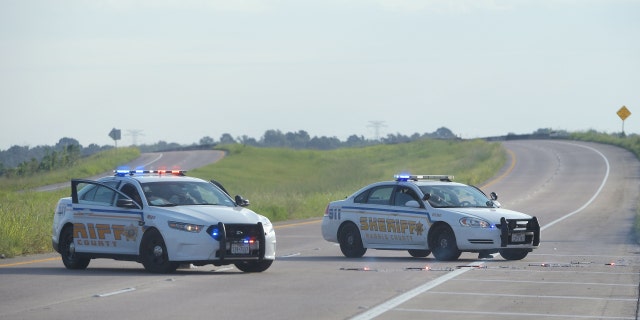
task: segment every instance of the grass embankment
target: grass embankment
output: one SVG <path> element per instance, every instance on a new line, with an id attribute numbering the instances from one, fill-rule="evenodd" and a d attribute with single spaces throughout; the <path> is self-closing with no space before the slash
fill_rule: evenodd
<path id="1" fill-rule="evenodd" d="M 385 180 L 392 180 L 394 174 L 405 172 L 416 174 L 453 174 L 456 181 L 474 184 L 479 184 L 492 176 L 501 168 L 505 161 L 504 151 L 499 144 L 492 144 L 482 141 L 458 141 L 425 140 L 406 144 L 386 145 L 325 151 L 281 149 L 267 149 L 236 145 L 230 145 L 223 147 L 230 152 L 222 161 L 187 173 L 205 179 L 215 179 L 222 183 L 232 195 L 239 194 L 250 199 L 252 210 L 267 216 L 274 221 L 309 218 L 322 216 L 329 201 L 342 199 L 369 183 Z"/>
<path id="2" fill-rule="evenodd" d="M 232 195 L 240 194 L 250 199 L 251 209 L 264 215 L 275 221 L 321 217 L 328 202 L 341 199 L 367 184 L 372 182 L 392 179 L 394 174 L 405 171 L 417 174 L 451 174 L 456 176 L 455 180 L 472 184 L 480 184 L 494 175 L 505 163 L 505 154 L 499 143 L 488 143 L 480 140 L 470 141 L 454 141 L 424 140 L 405 144 L 386 145 L 325 151 L 260 148 L 238 145 L 227 145 L 228 155 L 222 161 L 188 172 L 189 176 L 219 180 Z M 47 252 L 52 250 L 50 242 L 52 218 L 55 205 L 58 199 L 69 194 L 69 188 L 47 192 L 18 191 L 55 183 L 66 182 L 73 178 L 84 178 L 110 170 L 138 156 L 137 150 L 118 149 L 118 154 L 103 153 L 84 160 L 73 168 L 59 172 L 45 174 L 16 181 L 0 180 L 0 253 L 8 257 L 24 254 Z"/>
<path id="3" fill-rule="evenodd" d="M 24 254 L 42 253 L 51 251 L 51 227 L 54 209 L 58 199 L 70 194 L 70 187 L 44 192 L 29 191 L 35 188 L 42 186 L 70 181 L 73 178 L 83 178 L 100 174 L 112 170 L 119 164 L 128 162 L 139 157 L 140 153 L 136 148 L 122 148 L 117 150 L 106 151 L 81 160 L 73 167 L 53 172 L 42 173 L 27 177 L 10 179 L 0 178 L 0 254 L 9 257 Z"/>

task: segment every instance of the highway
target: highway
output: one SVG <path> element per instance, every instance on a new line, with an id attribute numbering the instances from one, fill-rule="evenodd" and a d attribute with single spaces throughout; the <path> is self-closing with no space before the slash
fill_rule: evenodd
<path id="1" fill-rule="evenodd" d="M 503 142 L 509 156 L 508 162 L 500 173 L 482 187 L 485 192 L 496 191 L 503 207 L 538 216 L 542 227 L 541 246 L 522 261 L 507 261 L 497 255 L 492 259 L 478 260 L 475 254 L 465 253 L 456 262 L 439 262 L 432 258 L 411 258 L 407 252 L 369 250 L 362 259 L 343 258 L 337 245 L 324 241 L 320 234 L 320 211 L 317 219 L 276 223 L 278 243 L 277 260 L 265 273 L 245 274 L 232 267 L 207 266 L 180 270 L 170 275 L 149 274 L 137 263 L 94 259 L 85 271 L 66 270 L 57 255 L 47 254 L 0 260 L 0 319 L 111 319 L 115 317 L 143 319 L 209 318 L 224 319 L 592 319 L 637 319 L 640 276 L 640 249 L 633 232 L 640 191 L 640 163 L 630 152 L 608 145 L 570 141 L 533 140 Z"/>

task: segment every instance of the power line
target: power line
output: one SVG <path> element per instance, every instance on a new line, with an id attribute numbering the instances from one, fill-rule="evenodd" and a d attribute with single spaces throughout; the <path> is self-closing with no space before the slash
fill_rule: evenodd
<path id="1" fill-rule="evenodd" d="M 142 130 L 128 130 L 127 129 L 128 133 L 127 135 L 132 137 L 132 143 L 134 146 L 137 145 L 137 140 L 138 136 L 144 136 L 144 133 L 143 135 Z"/>
<path id="2" fill-rule="evenodd" d="M 380 138 L 380 128 L 382 127 L 386 127 L 386 124 L 385 126 L 384 121 L 369 121 L 370 125 L 366 126 L 368 127 L 372 127 L 374 130 L 374 138 L 375 140 L 379 140 Z"/>

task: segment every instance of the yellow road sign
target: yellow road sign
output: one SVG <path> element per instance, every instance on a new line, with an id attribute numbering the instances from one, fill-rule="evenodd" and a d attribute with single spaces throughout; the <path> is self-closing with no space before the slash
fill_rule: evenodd
<path id="1" fill-rule="evenodd" d="M 631 115 L 631 113 L 626 106 L 622 106 L 617 112 L 617 114 L 623 121 Z"/>

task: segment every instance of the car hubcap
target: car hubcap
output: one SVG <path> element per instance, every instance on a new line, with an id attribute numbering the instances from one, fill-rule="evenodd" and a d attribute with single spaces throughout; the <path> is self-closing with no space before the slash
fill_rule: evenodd
<path id="1" fill-rule="evenodd" d="M 154 256 L 159 257 L 161 257 L 163 254 L 163 248 L 160 246 L 156 246 L 153 248 L 153 252 Z"/>

